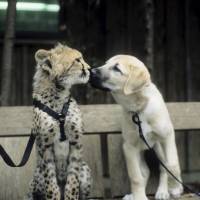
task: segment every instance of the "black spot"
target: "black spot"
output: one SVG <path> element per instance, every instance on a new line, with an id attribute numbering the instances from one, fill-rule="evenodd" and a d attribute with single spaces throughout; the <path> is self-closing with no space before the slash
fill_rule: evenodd
<path id="1" fill-rule="evenodd" d="M 80 169 L 77 167 L 73 168 L 77 171 Z"/>
<path id="2" fill-rule="evenodd" d="M 53 128 L 48 131 L 52 133 L 54 130 Z"/>
<path id="3" fill-rule="evenodd" d="M 76 157 L 71 157 L 71 161 L 73 162 L 78 160 L 77 159 Z"/>
<path id="4" fill-rule="evenodd" d="M 74 130 L 75 126 L 73 124 L 71 127 L 71 130 Z"/>
<path id="5" fill-rule="evenodd" d="M 47 198 L 50 199 L 52 198 L 52 195 L 48 194 L 47 193 Z"/>
<path id="6" fill-rule="evenodd" d="M 61 97 L 56 96 L 55 95 L 55 99 L 57 100 Z"/>
<path id="7" fill-rule="evenodd" d="M 45 142 L 48 142 L 48 138 L 45 138 Z"/>
<path id="8" fill-rule="evenodd" d="M 74 187 L 72 190 L 72 195 L 75 195 L 75 191 L 76 191 Z"/>
<path id="9" fill-rule="evenodd" d="M 75 139 L 78 139 L 79 137 L 79 135 L 77 135 L 76 134 Z"/>
<path id="10" fill-rule="evenodd" d="M 47 159 L 47 163 L 51 163 L 53 161 L 51 159 Z M 47 174 L 49 170 L 47 168 Z"/>

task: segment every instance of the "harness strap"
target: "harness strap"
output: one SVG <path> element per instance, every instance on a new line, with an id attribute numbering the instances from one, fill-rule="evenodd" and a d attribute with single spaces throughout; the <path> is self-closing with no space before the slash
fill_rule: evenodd
<path id="1" fill-rule="evenodd" d="M 31 134 L 28 141 L 27 145 L 20 163 L 19 164 L 15 164 L 7 153 L 2 146 L 1 144 L 0 147 L 0 154 L 3 159 L 8 166 L 13 167 L 20 167 L 24 166 L 27 162 L 30 156 L 35 140 L 36 136 L 32 133 Z"/>
<path id="2" fill-rule="evenodd" d="M 57 120 L 59 120 L 60 116 L 61 118 L 60 113 L 58 113 L 51 109 L 47 106 L 39 101 L 40 100 L 33 99 L 33 105 L 37 108 L 38 108 L 44 112 L 45 112 L 52 117 Z"/>
<path id="3" fill-rule="evenodd" d="M 145 143 L 149 150 L 153 151 L 153 152 L 155 155 L 160 164 L 174 179 L 182 185 L 183 185 L 184 188 L 188 191 L 195 194 L 196 196 L 200 197 L 200 193 L 198 192 L 196 192 L 189 187 L 189 186 L 185 184 L 174 175 L 166 166 L 159 158 L 156 153 L 154 149 L 150 147 L 150 146 L 146 140 L 144 136 L 143 131 L 141 125 L 142 121 L 141 123 L 138 113 L 134 113 L 132 117 L 132 121 L 138 126 L 139 134 L 140 137 L 144 143 Z"/>
<path id="4" fill-rule="evenodd" d="M 46 105 L 35 99 L 33 101 L 34 106 L 37 108 L 38 108 L 44 112 L 45 112 L 50 116 L 59 121 L 60 133 L 60 140 L 61 142 L 66 140 L 67 139 L 66 136 L 64 128 L 65 121 L 65 117 L 67 116 L 69 108 L 69 106 L 72 100 L 71 101 L 71 96 L 69 96 L 69 98 L 67 102 L 65 103 L 64 104 L 62 109 L 60 113 L 58 113 L 53 110 Z"/>

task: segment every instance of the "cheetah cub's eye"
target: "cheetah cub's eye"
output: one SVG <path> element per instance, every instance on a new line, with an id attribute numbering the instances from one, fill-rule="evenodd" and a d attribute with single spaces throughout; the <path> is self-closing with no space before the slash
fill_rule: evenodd
<path id="1" fill-rule="evenodd" d="M 81 57 L 77 58 L 74 60 L 79 63 L 81 63 Z"/>

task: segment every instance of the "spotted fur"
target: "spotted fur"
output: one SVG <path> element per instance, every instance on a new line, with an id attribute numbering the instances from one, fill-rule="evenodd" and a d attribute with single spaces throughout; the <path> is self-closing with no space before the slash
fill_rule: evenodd
<path id="1" fill-rule="evenodd" d="M 58 200 L 62 199 L 67 200 L 72 200 L 85 199 L 89 193 L 91 185 L 91 178 L 90 169 L 86 163 L 82 159 L 82 145 L 81 141 L 83 130 L 83 124 L 80 110 L 75 100 L 72 98 L 65 121 L 65 134 L 67 139 L 61 143 L 60 136 L 59 122 L 54 119 L 46 113 L 36 108 L 33 109 L 34 114 L 32 131 L 36 136 L 36 149 L 37 161 L 35 170 L 32 181 L 31 181 L 28 195 L 24 198 L 27 200 L 50 200 Z M 72 85 L 82 83 L 87 83 L 89 76 L 89 66 L 84 61 L 81 54 L 76 50 L 59 44 L 57 47 L 48 51 L 44 50 L 37 51 L 35 56 L 37 63 L 37 67 L 34 79 L 34 84 L 33 97 L 57 112 L 60 112 L 64 103 L 68 101 L 70 93 L 70 89 Z"/>

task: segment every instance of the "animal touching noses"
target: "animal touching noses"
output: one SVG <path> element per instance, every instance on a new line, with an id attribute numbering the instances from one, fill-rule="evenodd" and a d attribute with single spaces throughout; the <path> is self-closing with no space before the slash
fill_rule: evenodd
<path id="1" fill-rule="evenodd" d="M 100 79 L 101 75 L 100 70 L 99 72 L 98 68 L 93 68 L 91 69 L 90 70 L 90 83 L 93 83 Z"/>
<path id="2" fill-rule="evenodd" d="M 94 68 L 90 69 L 90 71 L 91 75 L 96 76 L 100 75 L 100 73 L 98 69 L 97 68 Z"/>

